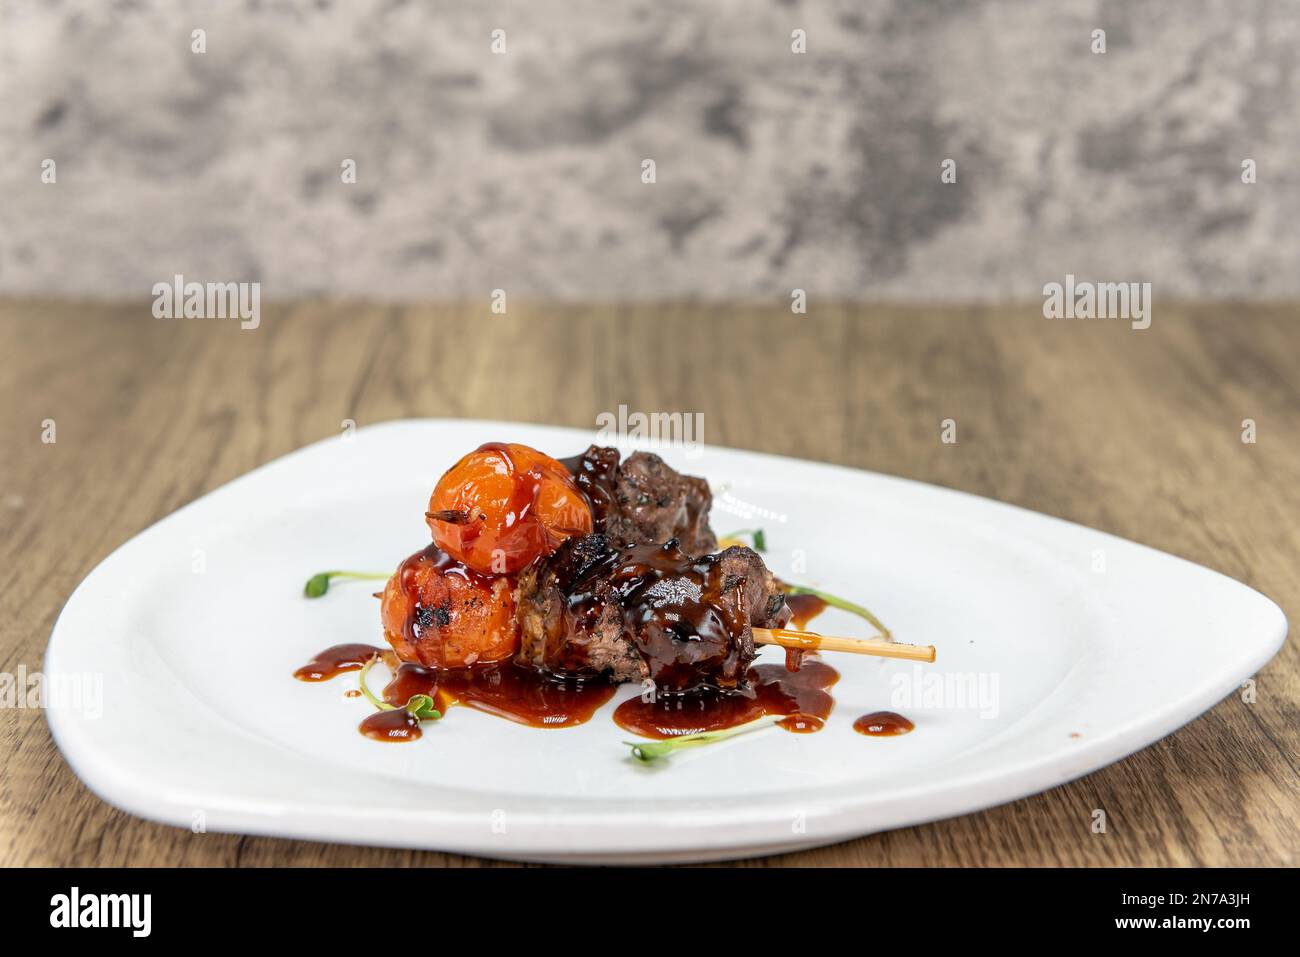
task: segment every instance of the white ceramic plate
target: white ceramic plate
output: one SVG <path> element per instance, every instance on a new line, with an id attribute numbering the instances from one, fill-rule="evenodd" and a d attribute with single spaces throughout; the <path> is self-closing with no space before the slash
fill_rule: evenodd
<path id="1" fill-rule="evenodd" d="M 773 728 L 675 756 L 661 768 L 631 762 L 611 713 L 625 690 L 585 725 L 568 729 L 532 729 L 465 708 L 454 708 L 419 741 L 396 745 L 365 740 L 355 728 L 369 706 L 343 693 L 357 684 L 355 673 L 319 685 L 297 682 L 291 672 L 321 648 L 348 641 L 381 643 L 373 583 L 340 584 L 315 602 L 300 595 L 308 574 L 331 567 L 389 569 L 428 541 L 422 516 L 432 484 L 463 452 L 491 439 L 519 441 L 562 457 L 584 449 L 593 435 L 576 430 L 494 422 L 416 420 L 384 424 L 310 446 L 258 469 L 176 512 L 118 549 L 82 582 L 57 620 L 45 661 L 47 682 L 102 675 L 102 709 L 68 695 L 48 707 L 53 735 L 76 773 L 105 800 L 148 819 L 210 830 L 437 849 L 503 858 L 599 862 L 721 859 L 792 850 L 980 809 L 1059 785 L 1147 746 L 1213 706 L 1277 653 L 1288 628 L 1279 607 L 1250 588 L 1186 561 L 1084 527 L 954 491 L 850 469 L 726 449 L 662 452 L 671 464 L 729 490 L 714 503 L 713 524 L 718 533 L 761 524 L 767 530 L 769 565 L 782 576 L 868 603 L 904 641 L 938 646 L 935 666 L 837 655 L 836 709 L 821 733 L 798 735 Z M 855 716 L 884 708 L 913 718 L 917 730 L 896 738 L 869 738 L 851 730 Z M 814 623 L 823 633 L 870 634 L 864 621 L 830 611 Z"/>

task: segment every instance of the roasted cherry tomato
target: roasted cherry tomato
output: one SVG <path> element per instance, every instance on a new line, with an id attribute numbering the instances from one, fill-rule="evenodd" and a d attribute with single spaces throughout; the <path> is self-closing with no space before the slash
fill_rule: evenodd
<path id="1" fill-rule="evenodd" d="M 433 668 L 455 668 L 502 660 L 513 655 L 518 645 L 514 598 L 508 579 L 479 575 L 436 548 L 431 546 L 404 561 L 384 589 L 381 612 L 385 636 L 401 660 Z"/>
<path id="2" fill-rule="evenodd" d="M 477 571 L 490 574 L 507 574 L 519 571 L 537 558 L 551 553 L 567 538 L 592 532 L 592 512 L 586 499 L 577 488 L 568 470 L 558 461 L 525 445 L 490 443 L 465 456 L 442 477 L 432 494 L 427 518 L 435 543 L 450 555 Z"/>

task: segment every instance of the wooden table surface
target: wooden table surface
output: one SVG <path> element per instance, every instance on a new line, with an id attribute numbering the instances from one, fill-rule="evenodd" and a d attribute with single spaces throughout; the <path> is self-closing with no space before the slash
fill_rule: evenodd
<path id="1" fill-rule="evenodd" d="M 703 411 L 708 442 L 864 467 L 985 495 L 1115 533 L 1215 568 L 1268 594 L 1293 618 L 1300 611 L 1300 310 L 1293 306 L 1158 307 L 1152 328 L 1138 332 L 1119 322 L 1046 321 L 1037 304 L 999 308 L 814 307 L 807 316 L 767 307 L 510 307 L 509 316 L 492 315 L 485 305 L 396 307 L 305 303 L 263 309 L 261 329 L 241 332 L 232 321 L 153 320 L 148 303 L 105 305 L 10 301 L 0 311 L 0 670 L 38 669 L 55 616 L 77 583 L 113 549 L 166 514 L 264 462 L 337 431 L 345 418 L 364 424 L 410 416 L 464 416 L 594 427 L 596 413 L 618 408 Z M 1153 747 L 1071 784 L 989 811 L 758 862 L 800 865 L 1295 865 L 1300 845 L 1299 654 L 1293 641 L 1258 676 L 1254 704 L 1236 695 Z M 144 822 L 102 803 L 81 784 L 61 758 L 38 711 L 0 709 L 0 865 L 475 865 L 489 863 L 459 856 L 201 833 Z M 940 443 L 940 421 L 958 422 L 957 444 Z M 1108 811 L 1107 834 L 1090 830 L 1095 807 Z M 1245 418 L 1256 421 L 1257 443 L 1240 440 Z M 55 419 L 57 442 L 42 443 L 44 419 Z"/>

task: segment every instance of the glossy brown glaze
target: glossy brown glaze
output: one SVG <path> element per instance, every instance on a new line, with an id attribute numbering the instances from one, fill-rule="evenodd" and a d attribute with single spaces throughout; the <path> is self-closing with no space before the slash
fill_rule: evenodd
<path id="1" fill-rule="evenodd" d="M 784 598 L 791 613 L 791 620 L 790 627 L 796 630 L 805 630 L 809 622 L 827 608 L 827 602 L 818 596 L 809 594 L 791 594 L 787 593 Z"/>
<path id="2" fill-rule="evenodd" d="M 358 670 L 371 658 L 379 655 L 387 666 L 395 671 L 383 691 L 383 700 L 398 711 L 380 711 L 366 717 L 358 728 L 363 735 L 385 741 L 406 741 L 420 737 L 419 722 L 403 710 L 413 695 L 424 694 L 434 699 L 439 710 L 445 713 L 450 706 L 463 705 L 523 724 L 543 728 L 568 727 L 584 723 L 612 697 L 617 687 L 606 680 L 559 681 L 533 669 L 507 662 L 453 670 L 433 670 L 409 663 L 398 663 L 390 650 L 364 645 L 336 646 L 318 654 L 311 663 L 294 673 L 303 680 L 324 681 L 350 670 Z"/>
<path id="3" fill-rule="evenodd" d="M 619 681 L 651 681 L 661 694 L 683 693 L 707 687 L 732 689 L 742 684 L 756 654 L 751 627 L 782 627 L 790 616 L 781 593 L 768 589 L 766 571 L 757 553 L 741 546 L 693 559 L 673 539 L 663 544 L 613 545 L 605 535 L 569 539 L 554 555 L 521 574 L 518 595 L 521 636 L 519 661 L 556 675 L 594 676 L 609 672 Z"/>
<path id="4" fill-rule="evenodd" d="M 440 550 L 437 546 L 430 546 L 405 559 L 384 589 L 381 612 L 384 634 L 400 659 L 428 667 L 451 668 L 505 659 L 515 653 L 519 642 L 514 621 L 513 577 L 483 575 Z"/>
<path id="5" fill-rule="evenodd" d="M 853 727 L 858 733 L 870 736 L 894 736 L 908 733 L 914 729 L 914 723 L 907 718 L 897 713 L 889 711 L 879 711 L 863 715 L 855 720 Z"/>
<path id="6" fill-rule="evenodd" d="M 459 704 L 537 728 L 569 727 L 586 722 L 614 695 L 617 686 L 601 679 L 559 681 L 536 670 L 508 662 L 443 672 L 404 662 L 398 665 L 383 692 L 383 701 L 398 710 L 377 712 L 366 717 L 358 728 L 363 735 L 383 741 L 408 741 L 420 737 L 419 722 L 404 711 L 404 706 L 414 695 L 429 695 L 443 712 Z M 796 672 L 776 663 L 750 667 L 743 689 L 729 692 L 710 689 L 689 694 L 663 696 L 652 704 L 633 698 L 616 709 L 614 720 L 627 730 L 646 737 L 663 738 L 731 727 L 768 715 L 785 715 L 779 726 L 800 734 L 820 730 L 835 704 L 830 692 L 840 674 L 821 660 L 811 656 Z M 361 667 L 374 656 L 381 656 L 390 668 L 395 664 L 392 652 L 365 644 L 329 648 L 295 673 L 311 675 L 302 680 L 321 681 Z"/>
<path id="7" fill-rule="evenodd" d="M 541 475 L 539 470 L 517 460 L 514 450 L 509 443 L 489 442 L 481 445 L 475 453 L 493 452 L 500 456 L 508 463 L 512 482 L 510 492 L 504 508 L 501 524 L 507 528 L 519 528 L 527 549 L 543 555 L 546 551 L 544 537 L 540 526 L 530 520 L 530 513 L 540 487 Z M 448 524 L 455 524 L 458 536 L 466 548 L 472 546 L 483 533 L 484 525 L 481 514 L 470 517 L 467 513 L 464 518 Z M 430 524 L 436 527 L 439 523 L 431 518 Z"/>
<path id="8" fill-rule="evenodd" d="M 394 581 L 403 596 L 409 596 L 407 602 L 402 603 L 400 619 L 400 637 L 414 646 L 423 636 L 423 631 L 446 623 L 446 611 L 439 606 L 422 604 L 420 598 L 423 584 L 432 575 L 454 576 L 490 595 L 493 576 L 482 574 L 451 557 L 437 546 L 431 544 L 405 559 L 398 568 Z"/>
<path id="9" fill-rule="evenodd" d="M 407 742 L 421 737 L 420 721 L 403 709 L 399 709 L 389 711 L 378 711 L 366 717 L 359 725 L 359 733 L 376 740 L 394 743 Z"/>
<path id="10" fill-rule="evenodd" d="M 760 664 L 749 669 L 747 687 L 733 692 L 710 690 L 681 695 L 666 695 L 653 702 L 647 702 L 638 697 L 625 702 L 616 709 L 613 719 L 624 729 L 644 737 L 662 739 L 729 728 L 755 720 L 765 715 L 785 715 L 778 725 L 797 734 L 819 731 L 835 706 L 830 690 L 840 677 L 837 671 L 818 658 L 809 656 L 798 671 L 791 671 L 781 664 Z"/>
<path id="11" fill-rule="evenodd" d="M 615 686 L 604 680 L 578 681 L 559 681 L 536 670 L 508 662 L 466 669 L 434 671 L 410 664 L 401 664 L 382 694 L 385 702 L 400 708 L 415 694 L 429 694 L 442 712 L 456 705 L 462 705 L 535 727 L 547 728 L 568 727 L 584 723 L 614 695 Z"/>
<path id="12" fill-rule="evenodd" d="M 530 447 L 514 443 L 488 442 L 462 458 L 440 478 L 431 496 L 426 517 L 434 542 L 458 560 L 484 573 L 516 573 L 538 558 L 550 553 L 563 539 L 592 531 L 592 513 L 564 464 Z"/>
<path id="13" fill-rule="evenodd" d="M 314 682 L 329 680 L 345 672 L 360 670 L 371 659 L 385 650 L 369 644 L 351 643 L 332 646 L 319 653 L 309 662 L 294 672 L 294 677 L 300 680 Z"/>
<path id="14" fill-rule="evenodd" d="M 651 704 L 635 698 L 616 709 L 615 720 L 625 729 L 649 737 L 662 738 L 732 727 L 766 715 L 782 716 L 781 727 L 803 733 L 820 730 L 834 706 L 830 690 L 840 675 L 808 649 L 787 649 L 785 665 L 750 665 L 755 652 L 750 634 L 751 618 L 780 626 L 790 617 L 789 602 L 802 625 L 827 606 L 821 598 L 808 595 L 783 596 L 760 585 L 751 564 L 762 570 L 762 563 L 745 548 L 695 559 L 684 553 L 675 541 L 664 545 L 601 546 L 575 564 L 563 587 L 564 637 L 569 641 L 615 611 L 619 633 L 627 635 L 660 689 L 670 689 Z M 394 662 L 390 651 L 384 659 L 395 670 L 384 692 L 384 700 L 398 710 L 369 716 L 360 728 L 365 735 L 390 741 L 418 738 L 418 722 L 402 708 L 417 693 L 431 696 L 441 712 L 460 704 L 534 727 L 567 727 L 585 722 L 614 694 L 615 685 L 599 675 L 557 677 L 556 670 L 503 661 L 453 668 Z M 414 591 L 415 577 L 428 569 L 455 576 L 479 588 L 492 581 L 431 546 L 406 560 L 391 583 L 405 592 Z M 330 648 L 298 673 L 305 680 L 320 680 L 360 667 L 381 650 L 367 644 Z M 411 601 L 411 615 L 393 623 L 403 639 L 421 638 L 420 605 Z M 583 493 L 599 497 L 599 458 L 584 458 L 593 475 Z"/>
<path id="15" fill-rule="evenodd" d="M 618 449 L 593 445 L 580 455 L 561 461 L 588 505 L 593 520 L 592 531 L 607 536 L 616 544 L 662 543 L 677 538 L 686 553 L 696 557 L 717 551 L 717 540 L 707 520 L 713 499 L 708 484 L 703 478 L 678 473 L 656 454 L 643 451 L 634 452 L 621 462 Z"/>
<path id="16" fill-rule="evenodd" d="M 666 545 L 640 545 L 624 547 L 610 562 L 608 573 L 625 614 L 628 630 L 650 669 L 650 677 L 659 688 L 688 688 L 700 681 L 703 674 L 720 684 L 734 684 L 753 654 L 734 639 L 747 630 L 746 609 L 741 602 L 723 599 L 728 586 L 712 555 L 693 561 L 673 541 Z M 590 613 L 590 595 L 579 594 L 570 596 L 570 611 L 578 617 Z"/>
<path id="17" fill-rule="evenodd" d="M 423 694 L 437 700 L 439 672 L 409 663 L 401 663 L 396 669 L 382 693 L 382 699 L 388 704 L 400 707 L 406 704 L 413 695 Z"/>
<path id="18" fill-rule="evenodd" d="M 616 485 L 620 455 L 616 448 L 591 446 L 586 452 L 559 460 L 571 474 L 578 489 L 586 498 L 592 513 L 594 531 L 603 532 L 609 517 L 617 511 Z"/>

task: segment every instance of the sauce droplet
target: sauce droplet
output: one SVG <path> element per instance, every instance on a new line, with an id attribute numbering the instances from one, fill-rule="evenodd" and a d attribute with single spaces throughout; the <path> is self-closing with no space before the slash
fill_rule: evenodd
<path id="1" fill-rule="evenodd" d="M 888 711 L 879 711 L 863 715 L 856 719 L 853 725 L 854 730 L 861 734 L 872 736 L 892 736 L 905 734 L 913 730 L 915 726 L 911 720 L 897 713 Z"/>
<path id="2" fill-rule="evenodd" d="M 378 711 L 365 718 L 359 725 L 359 731 L 365 736 L 381 741 L 398 743 L 414 740 L 421 737 L 420 721 L 403 708 L 389 711 Z"/>
<path id="3" fill-rule="evenodd" d="M 777 726 L 794 733 L 811 733 L 821 730 L 826 720 L 821 716 L 802 713 L 796 713 L 777 722 Z"/>
<path id="4" fill-rule="evenodd" d="M 294 677 L 302 681 L 317 682 L 331 679 L 344 672 L 360 670 L 371 658 L 382 653 L 383 649 L 368 644 L 351 643 L 332 646 L 318 653 L 310 662 L 294 671 Z"/>

